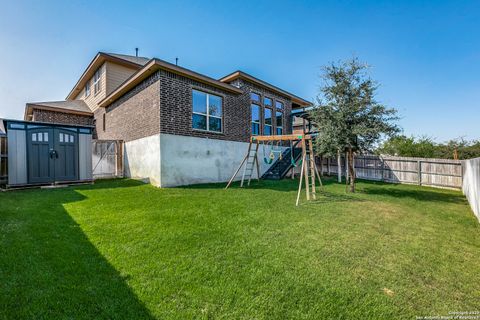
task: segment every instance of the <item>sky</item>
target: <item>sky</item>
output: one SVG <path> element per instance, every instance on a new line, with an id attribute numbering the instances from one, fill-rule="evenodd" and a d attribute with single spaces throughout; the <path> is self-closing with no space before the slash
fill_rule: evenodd
<path id="1" fill-rule="evenodd" d="M 370 76 L 380 84 L 377 98 L 381 103 L 397 109 L 401 118 L 399 124 L 406 135 L 427 136 L 443 141 L 455 138 L 480 139 L 480 1 L 241 1 L 0 1 L 0 118 L 22 119 L 26 102 L 63 100 L 98 51 L 133 54 L 138 46 L 140 56 L 155 57 L 172 62 L 179 57 L 179 65 L 218 79 L 239 69 L 311 101 L 316 96 L 321 85 L 321 67 L 329 63 L 356 57 L 370 65 Z"/>

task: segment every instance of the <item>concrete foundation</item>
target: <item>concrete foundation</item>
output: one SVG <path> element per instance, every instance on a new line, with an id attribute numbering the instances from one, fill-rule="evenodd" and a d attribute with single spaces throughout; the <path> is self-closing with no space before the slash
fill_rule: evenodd
<path id="1" fill-rule="evenodd" d="M 227 182 L 240 164 L 248 148 L 249 143 L 165 134 L 161 134 L 125 143 L 125 176 L 134 178 L 147 179 L 154 185 L 161 187 L 171 187 L 203 183 Z M 260 148 L 259 153 L 260 173 L 262 174 L 271 166 L 264 163 Z M 252 178 L 257 178 L 255 169 Z M 238 175 L 237 180 L 241 178 L 241 170 Z"/>
<path id="2" fill-rule="evenodd" d="M 160 134 L 151 136 L 127 142 L 125 144 L 124 154 L 125 176 L 136 179 L 147 179 L 152 185 L 160 187 L 161 185 L 160 158 Z"/>

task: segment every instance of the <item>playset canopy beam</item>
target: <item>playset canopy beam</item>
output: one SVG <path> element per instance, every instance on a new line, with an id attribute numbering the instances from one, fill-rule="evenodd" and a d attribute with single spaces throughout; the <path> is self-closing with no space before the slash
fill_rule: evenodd
<path id="1" fill-rule="evenodd" d="M 289 135 L 283 135 L 263 136 L 252 136 L 251 138 L 251 142 L 272 141 L 291 141 L 300 140 L 304 139 L 307 140 L 311 139 L 311 135 L 297 134 L 293 134 Z"/>

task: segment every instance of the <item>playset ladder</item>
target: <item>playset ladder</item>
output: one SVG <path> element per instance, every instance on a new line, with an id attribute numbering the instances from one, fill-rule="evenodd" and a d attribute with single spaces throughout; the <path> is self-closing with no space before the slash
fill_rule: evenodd
<path id="1" fill-rule="evenodd" d="M 244 165 L 240 186 L 243 187 L 246 179 L 248 179 L 247 185 L 250 185 L 251 180 L 254 168 L 256 168 L 257 174 L 257 180 L 260 180 L 260 168 L 258 160 L 258 155 L 259 143 L 263 142 L 264 144 L 269 141 L 300 141 L 302 150 L 301 170 L 296 203 L 298 207 L 302 187 L 303 179 L 305 182 L 306 196 L 307 200 L 316 199 L 316 178 L 318 177 L 320 187 L 322 184 L 315 161 L 315 156 L 313 150 L 312 136 L 303 134 L 297 135 L 294 134 L 290 135 L 264 136 L 252 136 L 245 156 L 225 188 L 226 189 L 230 186 Z M 294 151 L 293 147 L 291 147 L 292 154 Z"/>
<path id="2" fill-rule="evenodd" d="M 258 141 L 255 145 L 254 150 L 252 147 L 252 141 L 250 141 L 246 155 L 243 159 L 241 163 L 229 181 L 225 189 L 227 189 L 231 184 L 244 164 L 245 164 L 244 170 L 242 176 L 240 187 L 243 187 L 245 178 L 248 178 L 248 185 L 250 185 L 251 178 L 253 173 L 253 170 L 256 166 L 257 176 L 257 180 L 261 179 L 260 178 L 260 171 L 257 154 L 259 146 Z"/>
<path id="3" fill-rule="evenodd" d="M 252 177 L 254 168 L 257 166 L 257 179 L 259 179 L 258 174 L 259 174 L 258 165 L 258 160 L 257 156 L 258 148 L 258 144 L 257 144 L 255 149 L 252 149 L 250 143 L 249 149 L 247 153 L 247 157 L 241 181 L 240 187 L 243 187 L 244 182 L 247 177 L 248 181 L 247 185 L 250 186 L 251 178 Z"/>

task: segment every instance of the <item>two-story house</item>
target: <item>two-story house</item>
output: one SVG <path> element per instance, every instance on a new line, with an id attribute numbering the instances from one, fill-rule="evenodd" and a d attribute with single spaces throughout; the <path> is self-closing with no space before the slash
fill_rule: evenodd
<path id="1" fill-rule="evenodd" d="M 308 101 L 241 71 L 234 72 L 218 80 L 156 58 L 151 59 L 140 57 L 100 52 L 95 56 L 64 101 L 28 103 L 25 110 L 25 120 L 34 121 L 95 125 L 95 134 L 98 139 L 110 139 L 123 140 L 125 144 L 124 150 L 125 176 L 137 178 L 148 178 L 153 185 L 165 187 L 198 183 L 227 181 L 244 156 L 251 135 L 269 135 L 288 134 L 292 132 L 291 110 L 304 108 L 310 105 Z M 263 164 L 262 171 L 266 170 L 267 165 Z"/>

